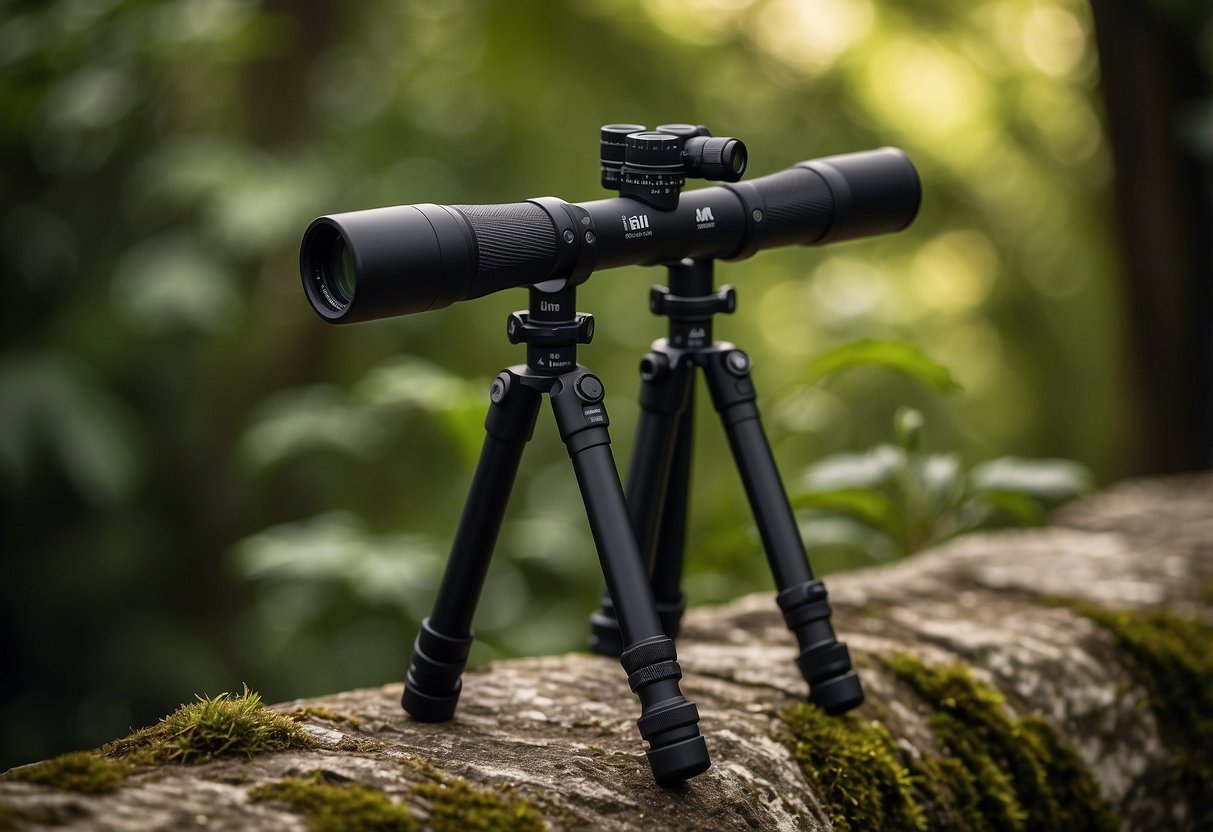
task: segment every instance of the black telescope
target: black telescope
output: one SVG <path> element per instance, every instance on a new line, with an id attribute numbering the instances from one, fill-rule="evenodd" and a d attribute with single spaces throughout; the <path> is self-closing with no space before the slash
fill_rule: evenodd
<path id="1" fill-rule="evenodd" d="M 585 281 L 593 271 L 621 266 L 671 263 L 687 258 L 743 259 L 762 249 L 794 244 L 817 245 L 903 230 L 916 216 L 922 194 L 917 173 L 904 153 L 894 147 L 811 160 L 767 176 L 683 192 L 673 210 L 661 210 L 628 195 L 573 204 L 550 196 L 500 205 L 406 205 L 327 215 L 311 222 L 301 245 L 301 275 L 308 299 L 320 316 L 333 323 L 349 323 L 438 309 L 507 288 L 533 285 L 553 291 Z"/>

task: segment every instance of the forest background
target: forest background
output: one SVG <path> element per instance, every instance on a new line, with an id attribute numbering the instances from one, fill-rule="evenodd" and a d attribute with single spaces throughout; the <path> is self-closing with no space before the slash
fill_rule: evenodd
<path id="1" fill-rule="evenodd" d="M 505 340 L 505 315 L 526 303 L 519 289 L 418 316 L 335 329 L 307 307 L 296 270 L 298 239 L 317 214 L 402 203 L 493 203 L 549 194 L 576 201 L 598 198 L 597 131 L 602 122 L 695 122 L 748 143 L 752 176 L 821 156 L 894 144 L 910 154 L 924 183 L 921 214 L 905 233 L 833 246 L 774 250 L 716 271 L 738 290 L 739 306 L 716 330 L 750 352 L 766 426 L 820 573 L 887 561 L 971 525 L 1040 519 L 1042 505 L 1013 497 L 972 505 L 984 475 L 1041 498 L 1125 476 L 1213 465 L 1209 189 L 1213 15 L 1203 3 L 1054 0 L 645 0 L 324 3 L 317 0 L 64 0 L 0 3 L 0 323 L 0 639 L 0 768 L 116 737 L 194 697 L 252 686 L 269 702 L 400 680 L 417 623 L 428 611 L 479 446 L 489 380 L 523 355 Z M 545 412 L 524 463 L 479 614 L 473 660 L 581 649 L 601 578 L 568 461 Z M 773 586 L 723 436 L 701 396 L 685 591 L 695 605 Z M 598 273 L 579 292 L 579 307 L 596 315 L 597 335 L 579 356 L 605 380 L 616 459 L 625 468 L 636 418 L 637 361 L 665 328 L 646 308 L 661 269 L 630 268 Z M 889 483 L 888 450 L 911 445 L 926 484 L 921 494 Z M 908 439 L 904 407 L 921 414 L 925 426 Z"/>

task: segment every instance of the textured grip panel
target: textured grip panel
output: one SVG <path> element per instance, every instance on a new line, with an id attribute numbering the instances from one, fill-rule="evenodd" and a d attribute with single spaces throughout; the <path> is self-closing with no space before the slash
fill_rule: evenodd
<path id="1" fill-rule="evenodd" d="M 468 221 L 475 237 L 478 253 L 477 270 L 471 297 L 477 297 L 520 283 L 516 278 L 524 278 L 528 282 L 538 282 L 547 278 L 556 254 L 556 230 L 550 218 L 544 210 L 534 203 L 524 202 L 494 205 L 453 205 Z"/>
<path id="2" fill-rule="evenodd" d="M 796 243 L 812 243 L 824 235 L 832 223 L 834 211 L 834 198 L 824 180 L 811 170 L 794 168 L 750 181 L 765 201 L 766 226 L 763 238 L 763 247 Z"/>

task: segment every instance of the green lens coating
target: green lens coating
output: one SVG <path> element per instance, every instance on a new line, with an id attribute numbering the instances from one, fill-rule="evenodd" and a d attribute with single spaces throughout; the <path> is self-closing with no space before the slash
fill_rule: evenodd
<path id="1" fill-rule="evenodd" d="M 352 253 L 344 238 L 339 236 L 333 247 L 330 266 L 330 275 L 329 288 L 340 303 L 347 304 L 353 299 L 356 283 L 356 269 Z"/>

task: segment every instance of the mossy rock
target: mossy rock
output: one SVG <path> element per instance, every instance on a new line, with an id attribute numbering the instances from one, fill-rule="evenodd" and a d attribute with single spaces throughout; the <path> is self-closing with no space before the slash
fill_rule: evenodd
<path id="1" fill-rule="evenodd" d="M 131 767 L 126 762 L 108 759 L 93 751 L 79 751 L 64 754 L 54 758 L 7 772 L 4 777 L 13 780 L 91 795 L 114 793 L 124 784 Z"/>
<path id="2" fill-rule="evenodd" d="M 905 654 L 884 658 L 885 665 L 931 710 L 927 720 L 937 748 L 913 750 L 895 740 L 887 728 L 878 722 L 863 722 L 854 716 L 830 717 L 812 704 L 796 704 L 782 713 L 789 730 L 786 742 L 836 829 L 920 832 L 924 830 L 995 830 L 1043 832 L 1050 830 L 1115 830 L 1117 825 L 1090 772 L 1050 725 L 1035 716 L 1013 717 L 998 691 L 975 680 L 965 667 L 957 665 L 933 667 Z"/>
<path id="3" fill-rule="evenodd" d="M 540 832 L 549 828 L 538 809 L 528 801 L 510 792 L 478 788 L 462 780 L 442 774 L 428 765 L 410 765 L 412 775 L 419 773 L 428 779 L 409 788 L 402 801 L 395 800 L 382 790 L 349 781 L 334 782 L 334 775 L 318 770 L 306 778 L 290 778 L 256 787 L 248 793 L 253 802 L 281 802 L 307 817 L 312 832 L 413 832 L 424 829 L 428 832 Z"/>

